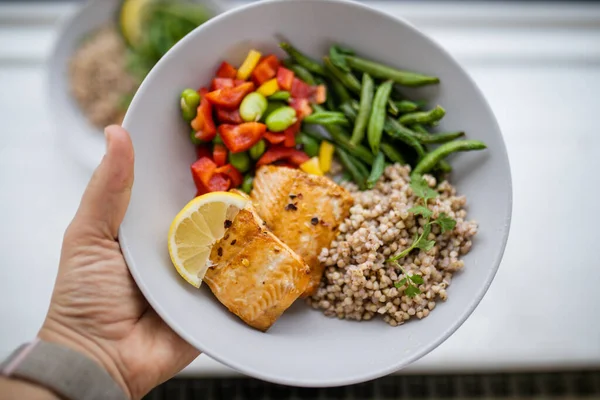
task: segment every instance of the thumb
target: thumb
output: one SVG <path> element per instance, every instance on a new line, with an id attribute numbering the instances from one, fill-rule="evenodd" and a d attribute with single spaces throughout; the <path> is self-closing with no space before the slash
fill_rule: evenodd
<path id="1" fill-rule="evenodd" d="M 132 142 L 127 131 L 119 126 L 113 125 L 105 128 L 106 146 L 106 153 L 100 164 L 95 171 L 85 191 L 78 211 L 72 224 L 78 227 L 87 229 L 100 236 L 116 239 L 119 227 L 127 210 L 134 178 L 134 154 Z"/>

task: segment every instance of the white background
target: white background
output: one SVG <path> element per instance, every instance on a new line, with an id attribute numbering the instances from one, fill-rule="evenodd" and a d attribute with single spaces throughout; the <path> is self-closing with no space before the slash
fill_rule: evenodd
<path id="1" fill-rule="evenodd" d="M 443 45 L 467 68 L 490 102 L 502 128 L 510 157 L 514 187 L 514 214 L 508 246 L 496 280 L 472 317 L 444 344 L 403 372 L 478 371 L 529 370 L 600 367 L 600 261 L 596 252 L 600 245 L 598 203 L 600 192 L 600 132 L 598 121 L 600 113 L 600 6 L 579 4 L 545 4 L 413 3 L 370 2 L 377 7 L 408 19 Z M 74 5 L 0 5 L 0 359 L 6 356 L 17 345 L 34 337 L 43 319 L 51 293 L 58 262 L 62 234 L 75 211 L 90 172 L 78 165 L 60 145 L 63 133 L 53 127 L 47 105 L 52 94 L 47 93 L 44 62 L 51 49 L 60 19 L 74 11 Z M 201 375 L 232 374 L 231 370 L 203 356 L 186 369 L 184 374 Z"/>

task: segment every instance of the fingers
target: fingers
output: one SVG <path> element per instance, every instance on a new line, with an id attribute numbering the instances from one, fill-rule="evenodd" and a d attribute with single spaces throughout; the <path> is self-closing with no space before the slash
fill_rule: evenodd
<path id="1" fill-rule="evenodd" d="M 101 163 L 94 173 L 85 191 L 78 211 L 73 223 L 73 227 L 82 227 L 84 223 L 87 230 L 113 239 L 117 237 L 119 227 L 127 210 L 134 178 L 134 155 L 133 146 L 129 135 L 123 128 L 114 125 L 105 128 L 106 144 L 106 153 Z"/>

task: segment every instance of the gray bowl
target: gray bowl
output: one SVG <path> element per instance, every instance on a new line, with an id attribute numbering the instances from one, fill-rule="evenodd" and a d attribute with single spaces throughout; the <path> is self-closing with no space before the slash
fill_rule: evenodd
<path id="1" fill-rule="evenodd" d="M 278 0 L 256 3 L 225 13 L 197 29 L 170 51 L 143 82 L 125 118 L 124 126 L 131 132 L 136 152 L 136 177 L 129 209 L 120 232 L 121 244 L 132 275 L 151 305 L 176 332 L 199 349 L 219 361 L 246 374 L 269 381 L 298 386 L 336 386 L 366 381 L 397 371 L 425 355 L 449 337 L 471 314 L 486 292 L 496 273 L 506 244 L 511 217 L 512 193 L 509 163 L 501 132 L 484 97 L 465 71 L 441 48 L 412 25 L 360 4 L 341 0 L 311 0 L 293 1 Z M 314 58 L 322 57 L 333 42 L 352 47 L 365 56 L 396 66 L 440 76 L 442 82 L 438 87 L 419 90 L 420 96 L 443 105 L 448 112 L 441 129 L 464 129 L 469 137 L 486 141 L 489 151 L 456 155 L 451 161 L 455 168 L 451 181 L 468 199 L 469 216 L 481 225 L 472 250 L 464 259 L 466 265 L 463 272 L 457 273 L 448 291 L 449 299 L 436 307 L 429 317 L 392 328 L 381 321 L 357 322 L 331 319 L 298 301 L 266 334 L 249 328 L 217 301 L 206 286 L 196 290 L 178 276 L 169 259 L 166 239 L 171 220 L 196 193 L 188 167 L 195 159 L 195 152 L 189 141 L 189 129 L 180 117 L 178 99 L 182 88 L 205 86 L 222 60 L 238 65 L 251 47 L 283 56 L 278 47 L 278 37 L 284 37 Z"/>

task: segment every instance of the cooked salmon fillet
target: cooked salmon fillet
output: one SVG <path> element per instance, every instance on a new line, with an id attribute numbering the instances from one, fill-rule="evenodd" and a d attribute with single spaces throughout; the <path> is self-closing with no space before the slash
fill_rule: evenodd
<path id="1" fill-rule="evenodd" d="M 260 217 L 264 219 L 269 229 L 301 257 L 311 269 L 311 281 L 303 296 L 308 296 L 314 293 L 319 286 L 324 269 L 318 259 L 322 248 L 328 248 L 338 233 L 338 227 L 349 215 L 349 211 L 353 203 L 351 195 L 344 189 L 326 177 L 310 175 L 298 170 L 284 167 L 264 166 L 257 171 L 251 196 L 253 202 Z"/>
<path id="2" fill-rule="evenodd" d="M 251 205 L 239 212 L 233 220 L 226 222 L 227 231 L 222 239 L 213 246 L 209 260 L 213 265 L 209 268 L 203 280 L 210 288 L 220 302 L 249 325 L 265 332 L 281 315 L 306 289 L 310 281 L 310 269 L 302 259 L 285 244 L 266 228 L 264 221 L 257 214 Z"/>

